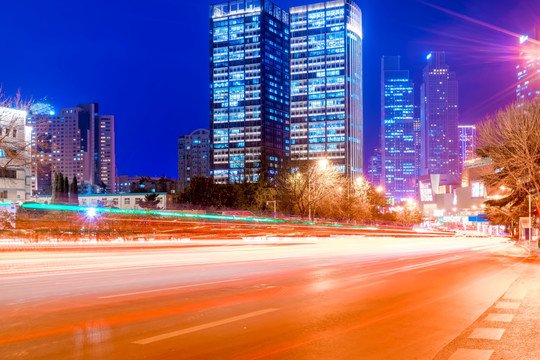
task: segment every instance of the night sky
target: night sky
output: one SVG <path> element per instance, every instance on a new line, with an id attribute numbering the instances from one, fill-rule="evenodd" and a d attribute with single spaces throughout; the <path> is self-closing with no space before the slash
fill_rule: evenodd
<path id="1" fill-rule="evenodd" d="M 177 177 L 177 137 L 200 127 L 209 128 L 209 52 L 209 4 L 217 1 L 197 0 L 91 0 L 63 1 L 22 0 L 1 2 L 2 20 L 0 24 L 4 41 L 0 63 L 0 81 L 6 94 L 13 94 L 20 88 L 24 97 L 38 99 L 46 96 L 51 98 L 56 109 L 73 106 L 79 103 L 100 102 L 100 114 L 112 114 L 116 116 L 117 165 L 119 174 Z M 364 122 L 367 155 L 377 146 L 380 121 L 380 59 L 382 55 L 402 55 L 402 67 L 410 70 L 415 83 L 419 86 L 426 55 L 432 50 L 445 50 L 450 67 L 458 74 L 460 97 L 460 123 L 470 124 L 514 100 L 514 93 L 517 37 L 491 29 L 412 0 L 356 0 L 363 12 L 364 32 Z M 530 32 L 535 25 L 540 27 L 540 3 L 536 0 L 495 1 L 489 0 L 434 0 L 432 4 L 518 34 Z M 317 2 L 302 0 L 275 0 L 283 8 Z"/>

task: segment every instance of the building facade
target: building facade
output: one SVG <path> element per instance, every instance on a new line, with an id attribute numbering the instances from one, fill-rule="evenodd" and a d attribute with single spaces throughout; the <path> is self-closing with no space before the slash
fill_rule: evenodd
<path id="1" fill-rule="evenodd" d="M 372 186 L 382 185 L 382 166 L 381 153 L 379 149 L 375 149 L 373 155 L 369 157 L 367 168 L 367 179 Z"/>
<path id="2" fill-rule="evenodd" d="M 518 106 L 522 106 L 525 101 L 529 101 L 536 97 L 540 96 L 540 28 L 536 28 L 530 35 L 525 35 L 520 38 L 520 52 L 519 56 L 520 60 L 520 64 L 516 66 L 517 76 L 518 81 L 516 91 Z"/>
<path id="3" fill-rule="evenodd" d="M 145 210 L 138 204 L 145 200 L 145 196 L 149 193 L 124 193 L 120 194 L 82 194 L 78 196 L 79 206 L 100 207 L 110 207 L 128 210 Z M 151 193 L 153 194 L 157 194 L 156 200 L 159 200 L 156 210 L 163 210 L 167 209 L 170 200 L 166 193 Z M 50 204 L 52 199 L 51 195 L 41 195 L 34 198 L 37 203 Z"/>
<path id="4" fill-rule="evenodd" d="M 289 24 L 289 13 L 267 0 L 233 0 L 210 6 L 210 125 L 212 174 L 215 182 L 220 183 L 246 181 L 257 181 L 261 175 L 272 180 L 288 159 L 290 152 L 290 121 L 289 117 L 290 97 L 289 52 L 290 43 Z"/>
<path id="5" fill-rule="evenodd" d="M 205 129 L 198 129 L 187 135 L 180 136 L 178 140 L 178 188 L 181 190 L 189 186 L 190 179 L 196 176 L 202 176 L 206 177 L 210 176 L 210 132 Z"/>
<path id="6" fill-rule="evenodd" d="M 31 183 L 30 176 L 31 172 L 30 161 L 30 154 L 28 146 L 31 140 L 29 130 L 25 125 L 26 112 L 5 107 L 0 107 L 0 203 L 9 202 L 15 202 L 29 200 L 31 193 Z"/>
<path id="7" fill-rule="evenodd" d="M 416 152 L 414 118 L 414 91 L 412 82 L 409 76 L 409 71 L 400 69 L 400 56 L 383 56 L 381 63 L 381 134 L 382 178 L 387 197 L 394 203 L 400 203 L 416 197 L 416 181 L 417 177 L 416 164 Z"/>
<path id="8" fill-rule="evenodd" d="M 476 152 L 476 125 L 458 125 L 459 133 L 460 155 L 461 172 L 463 170 L 466 162 L 474 159 L 477 157 Z"/>
<path id="9" fill-rule="evenodd" d="M 52 181 L 54 172 L 60 172 L 71 180 L 75 176 L 81 186 L 98 187 L 104 192 L 114 192 L 116 187 L 115 136 L 115 120 L 113 115 L 99 115 L 99 108 L 97 103 L 90 103 L 71 108 L 64 108 L 56 115 L 43 114 L 39 115 L 30 114 L 27 118 L 27 123 L 32 129 L 32 192 L 37 195 L 50 194 L 52 190 Z"/>
<path id="10" fill-rule="evenodd" d="M 154 192 L 162 193 L 175 193 L 177 188 L 177 182 L 175 179 L 162 177 L 138 176 L 133 176 L 121 175 L 117 177 L 117 182 L 116 193 L 156 193 Z"/>
<path id="11" fill-rule="evenodd" d="M 421 146 L 421 171 L 422 175 L 439 174 L 457 175 L 460 171 L 458 125 L 458 83 L 454 72 L 451 72 L 445 61 L 445 52 L 432 52 L 427 57 L 428 63 L 423 72 L 423 82 L 421 86 Z"/>
<path id="12" fill-rule="evenodd" d="M 341 172 L 353 178 L 363 172 L 363 109 L 362 86 L 362 26 L 360 9 L 352 0 L 338 0 L 290 8 L 291 18 L 291 155 L 293 162 L 308 161 L 325 158 Z"/>

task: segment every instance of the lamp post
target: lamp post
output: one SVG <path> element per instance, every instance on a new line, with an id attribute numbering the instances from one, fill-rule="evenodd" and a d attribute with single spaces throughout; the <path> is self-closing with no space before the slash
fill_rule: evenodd
<path id="1" fill-rule="evenodd" d="M 273 216 L 275 220 L 276 217 L 276 213 L 277 215 L 276 208 L 276 200 L 271 200 L 273 201 L 267 201 L 266 204 L 268 205 L 269 203 L 273 203 Z"/>
<path id="2" fill-rule="evenodd" d="M 529 194 L 529 234 L 528 238 L 529 244 L 529 250 L 531 245 L 532 232 L 532 228 L 531 211 L 531 194 Z"/>
<path id="3" fill-rule="evenodd" d="M 311 176 L 314 172 L 308 172 L 308 217 L 310 222 L 312 221 L 311 208 Z M 321 169 L 325 169 L 328 165 L 328 163 L 329 163 L 327 159 L 323 158 L 324 159 L 320 159 L 317 163 L 317 167 Z"/>

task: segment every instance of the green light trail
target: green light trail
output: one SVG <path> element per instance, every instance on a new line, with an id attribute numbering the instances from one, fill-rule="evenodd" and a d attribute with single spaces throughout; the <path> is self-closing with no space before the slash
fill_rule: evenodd
<path id="1" fill-rule="evenodd" d="M 188 218 L 195 219 L 218 220 L 239 221 L 269 223 L 285 223 L 305 225 L 309 225 L 347 228 L 369 230 L 378 230 L 378 227 L 349 226 L 341 224 L 331 224 L 297 221 L 289 221 L 278 219 L 229 215 L 199 214 L 152 210 L 136 210 L 96 207 L 79 206 L 75 205 L 51 204 L 24 203 L 20 206 L 27 209 L 44 210 L 54 210 L 65 211 L 84 212 L 95 211 L 95 213 L 127 214 L 138 215 L 154 215 L 166 217 Z"/>

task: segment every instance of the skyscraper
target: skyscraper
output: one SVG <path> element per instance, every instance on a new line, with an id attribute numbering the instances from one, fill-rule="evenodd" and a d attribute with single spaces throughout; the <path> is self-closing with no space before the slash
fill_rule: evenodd
<path id="1" fill-rule="evenodd" d="M 60 172 L 70 180 L 76 176 L 80 185 L 84 180 L 84 184 L 100 186 L 104 192 L 114 192 L 116 187 L 115 136 L 115 120 L 113 115 L 99 115 L 99 108 L 97 103 L 90 103 L 71 108 L 64 108 L 56 115 L 36 115 L 30 114 L 27 119 L 27 123 L 32 129 L 32 190 L 34 194 L 50 194 L 52 187 L 51 179 L 54 172 Z"/>
<path id="2" fill-rule="evenodd" d="M 476 158 L 476 126 L 472 125 L 459 125 L 458 128 L 459 129 L 460 155 L 461 171 L 462 171 L 466 161 L 472 160 Z"/>
<path id="3" fill-rule="evenodd" d="M 363 171 L 363 114 L 362 91 L 362 26 L 360 9 L 352 0 L 337 0 L 290 8 L 291 18 L 291 157 L 294 162 L 326 158 L 343 173 L 353 178 Z"/>
<path id="4" fill-rule="evenodd" d="M 382 168 L 381 161 L 381 153 L 379 149 L 375 149 L 373 155 L 369 157 L 367 168 L 367 179 L 371 184 L 373 186 L 377 186 L 382 184 L 381 177 Z"/>
<path id="5" fill-rule="evenodd" d="M 214 180 L 219 183 L 243 181 L 256 181 L 264 173 L 271 181 L 289 157 L 290 149 L 289 141 L 290 121 L 289 117 L 290 97 L 289 50 L 290 45 L 289 32 L 289 14 L 268 0 L 233 0 L 211 6 L 210 23 L 210 91 L 210 132 L 212 148 L 212 167 Z"/>
<path id="6" fill-rule="evenodd" d="M 423 82 L 421 86 L 421 120 L 422 154 L 421 173 L 425 175 L 430 174 L 446 174 L 459 175 L 458 110 L 458 84 L 454 72 L 451 72 L 445 61 L 445 52 L 432 52 L 427 57 L 428 63 L 423 72 Z"/>
<path id="7" fill-rule="evenodd" d="M 536 28 L 531 35 L 525 35 L 520 38 L 520 52 L 519 56 L 520 60 L 520 64 L 516 66 L 518 82 L 517 84 L 516 93 L 518 101 L 518 106 L 522 105 L 524 101 L 531 100 L 536 97 L 540 96 L 540 28 Z"/>
<path id="8" fill-rule="evenodd" d="M 180 191 L 189 185 L 191 178 L 198 176 L 208 177 L 210 174 L 210 159 L 209 155 L 210 151 L 210 138 L 209 131 L 205 129 L 198 129 L 187 135 L 180 136 L 178 140 L 178 186 Z"/>
<path id="9" fill-rule="evenodd" d="M 414 96 L 413 85 L 409 77 L 409 71 L 400 69 L 400 56 L 383 56 L 381 63 L 381 135 L 382 179 L 387 195 L 397 203 L 416 197 L 416 157 L 414 119 Z"/>

